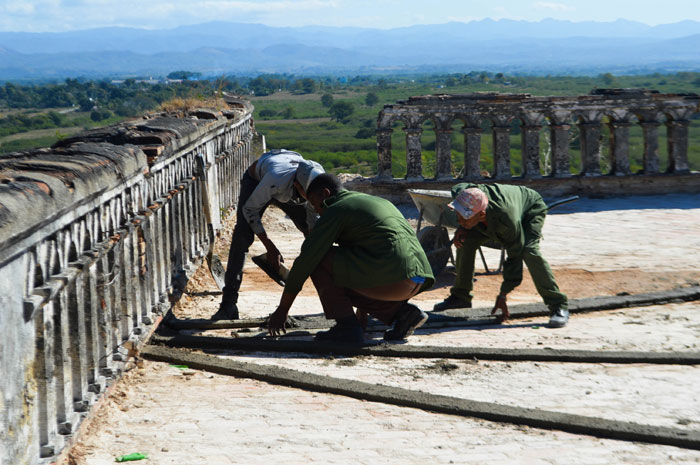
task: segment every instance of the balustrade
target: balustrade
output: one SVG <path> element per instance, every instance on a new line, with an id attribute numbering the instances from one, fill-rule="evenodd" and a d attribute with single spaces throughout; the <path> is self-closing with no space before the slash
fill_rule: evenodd
<path id="1" fill-rule="evenodd" d="M 481 135 L 485 121 L 493 139 L 493 179 L 501 181 L 514 179 L 513 170 L 523 174 L 518 179 L 535 179 L 543 177 L 566 178 L 576 175 L 594 177 L 606 175 L 625 176 L 633 175 L 631 167 L 630 128 L 637 124 L 641 127 L 644 144 L 641 174 L 660 174 L 658 128 L 663 123 L 667 126 L 668 162 L 665 172 L 679 174 L 688 172 L 688 136 L 690 117 L 699 110 L 700 98 L 697 94 L 661 94 L 655 91 L 632 89 L 598 89 L 587 95 L 576 97 L 533 97 L 528 94 L 477 93 L 462 95 L 430 95 L 410 98 L 385 107 L 379 114 L 377 132 L 378 179 L 397 181 L 392 176 L 392 152 L 391 139 L 396 123 L 402 124 L 406 139 L 406 181 L 424 180 L 421 140 L 422 123 L 431 120 L 436 132 L 436 158 L 434 170 L 436 180 L 460 179 L 477 180 L 482 178 Z M 452 175 L 452 133 L 455 122 L 463 123 L 461 130 L 464 135 L 464 161 L 462 175 Z M 511 131 L 515 120 L 520 121 L 522 166 L 515 170 L 511 160 Z M 572 130 L 578 128 L 581 168 L 577 173 L 572 173 L 571 146 L 573 141 Z M 549 143 L 547 164 L 543 167 L 540 133 L 547 130 Z M 609 160 L 603 160 L 603 124 L 608 130 Z M 609 169 L 603 170 L 601 166 L 609 162 Z"/>

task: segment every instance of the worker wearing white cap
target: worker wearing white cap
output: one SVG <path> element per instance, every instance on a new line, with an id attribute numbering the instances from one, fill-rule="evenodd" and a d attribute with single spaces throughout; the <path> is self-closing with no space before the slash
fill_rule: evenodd
<path id="1" fill-rule="evenodd" d="M 318 217 L 313 208 L 306 201 L 306 190 L 315 177 L 324 172 L 322 166 L 316 162 L 304 159 L 299 153 L 287 150 L 272 150 L 264 154 L 250 166 L 241 179 L 236 221 L 229 253 L 222 299 L 219 310 L 212 318 L 219 319 L 239 319 L 237 304 L 245 256 L 256 235 L 266 247 L 268 263 L 272 269 L 279 269 L 283 258 L 277 247 L 268 237 L 263 226 L 261 218 L 268 205 L 273 204 L 282 209 L 302 233 L 306 236 Z"/>
<path id="2" fill-rule="evenodd" d="M 454 201 L 448 205 L 456 212 L 459 225 L 452 242 L 458 247 L 456 265 L 457 276 L 449 297 L 434 306 L 434 311 L 471 307 L 473 285 L 475 253 L 479 246 L 489 241 L 499 242 L 505 248 L 507 255 L 503 271 L 503 282 L 492 313 L 502 310 L 502 320 L 509 317 L 506 295 L 521 283 L 523 275 L 523 261 L 527 266 L 537 290 L 550 310 L 549 327 L 559 328 L 566 325 L 569 317 L 567 296 L 559 290 L 550 266 L 541 254 L 539 244 L 546 214 L 547 207 L 539 193 L 526 187 L 509 185 L 460 183 L 452 187 Z"/>

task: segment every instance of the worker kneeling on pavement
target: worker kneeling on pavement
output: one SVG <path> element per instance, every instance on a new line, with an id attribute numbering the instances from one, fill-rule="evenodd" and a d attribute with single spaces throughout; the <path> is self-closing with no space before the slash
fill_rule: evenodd
<path id="1" fill-rule="evenodd" d="M 475 254 L 479 246 L 491 240 L 499 242 L 506 249 L 507 257 L 503 269 L 503 281 L 492 314 L 501 309 L 503 320 L 509 318 L 506 295 L 521 283 L 523 274 L 523 261 L 526 263 L 537 290 L 550 310 L 549 326 L 556 328 L 566 326 L 569 317 L 567 297 L 559 289 L 549 265 L 541 254 L 539 244 L 547 208 L 542 198 L 536 191 L 522 186 L 502 185 L 482 185 L 463 183 L 452 187 L 453 202 L 448 205 L 456 212 L 460 227 L 456 231 L 453 241 L 457 249 L 456 265 L 457 275 L 450 297 L 434 306 L 434 312 L 455 308 L 470 308 L 473 295 L 473 285 Z"/>
<path id="2" fill-rule="evenodd" d="M 434 280 L 429 262 L 412 229 L 403 216 L 391 202 L 376 196 L 345 190 L 333 175 L 321 174 L 314 179 L 306 191 L 307 199 L 320 217 L 301 247 L 301 251 L 290 272 L 278 307 L 268 320 L 268 331 L 273 336 L 286 331 L 284 327 L 289 310 L 307 278 L 311 277 L 320 298 L 326 318 L 336 320 L 335 326 L 316 335 L 315 340 L 355 343 L 363 342 L 367 314 L 393 327 L 385 332 L 384 340 L 403 340 L 427 320 L 428 315 L 419 308 L 407 301 L 420 292 L 431 287 Z M 359 320 L 352 307 L 357 307 Z"/>

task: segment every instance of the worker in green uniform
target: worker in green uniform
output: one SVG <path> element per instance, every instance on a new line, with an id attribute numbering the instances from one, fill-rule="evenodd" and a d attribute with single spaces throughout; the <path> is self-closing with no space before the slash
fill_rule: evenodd
<path id="1" fill-rule="evenodd" d="M 521 283 L 523 274 L 523 262 L 526 263 L 537 290 L 550 310 L 549 326 L 558 328 L 566 325 L 569 317 L 567 297 L 559 289 L 549 265 L 541 254 L 539 244 L 547 208 L 541 196 L 534 190 L 520 186 L 494 184 L 490 185 L 462 183 L 452 187 L 453 202 L 448 206 L 456 211 L 460 227 L 456 231 L 453 242 L 457 248 L 456 268 L 457 272 L 455 283 L 448 298 L 434 306 L 434 312 L 454 308 L 471 308 L 475 255 L 478 247 L 491 239 L 502 244 L 508 254 L 503 269 L 503 281 L 492 314 L 501 309 L 503 321 L 509 317 L 506 295 Z"/>
<path id="2" fill-rule="evenodd" d="M 407 301 L 421 291 L 433 286 L 434 280 L 429 262 L 410 225 L 394 205 L 385 199 L 367 194 L 345 190 L 334 175 L 322 174 L 316 177 L 308 187 L 306 197 L 320 217 L 302 245 L 301 250 L 291 269 L 278 307 L 268 320 L 268 330 L 271 335 L 278 335 L 285 331 L 285 322 L 291 306 L 307 278 L 311 277 L 320 298 L 326 318 L 335 319 L 337 323 L 330 330 L 317 333 L 316 340 L 363 343 L 367 314 L 392 327 L 384 333 L 384 340 L 403 340 L 427 320 L 428 314 Z M 357 308 L 357 316 L 352 308 Z"/>

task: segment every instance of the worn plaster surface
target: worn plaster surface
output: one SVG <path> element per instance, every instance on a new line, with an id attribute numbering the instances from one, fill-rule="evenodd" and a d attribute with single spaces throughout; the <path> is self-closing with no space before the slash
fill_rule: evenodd
<path id="1" fill-rule="evenodd" d="M 510 463 L 545 464 L 700 463 L 700 452 L 676 447 L 613 440 L 473 419 L 301 390 L 146 360 L 127 374 L 84 427 L 86 432 L 65 457 L 66 463 L 108 464 L 118 455 L 137 451 L 149 453 L 149 464 L 225 464 L 282 461 L 289 463 Z M 253 363 L 473 400 L 696 431 L 700 430 L 699 366 L 671 365 L 528 362 L 434 359 L 391 359 L 379 357 L 341 357 L 286 354 L 222 352 L 217 356 Z M 560 209 L 547 219 L 542 247 L 562 287 L 573 298 L 658 291 L 694 285 L 700 281 L 700 196 L 673 195 L 614 199 L 584 199 Z M 555 330 L 545 328 L 546 317 L 514 320 L 502 325 L 419 330 L 407 344 L 437 346 L 696 352 L 700 350 L 700 302 L 681 302 L 574 315 L 567 327 Z M 274 310 L 281 290 L 249 262 L 239 305 L 243 317 L 263 317 Z M 202 271 L 195 276 L 175 312 L 179 318 L 203 318 L 215 312 L 219 297 L 211 279 Z M 296 256 L 302 238 L 278 212 L 271 211 L 266 218 L 269 233 L 289 262 Z M 488 307 L 497 293 L 500 276 L 479 276 L 476 285 L 476 306 Z M 318 314 L 322 309 L 309 282 L 292 309 L 293 314 Z M 448 294 L 450 275 L 446 272 L 433 290 L 420 296 L 416 302 L 427 310 Z M 509 299 L 515 304 L 540 301 L 528 278 Z M 201 333 L 229 337 L 233 331 L 220 329 Z M 487 250 L 487 260 L 497 260 L 496 251 Z M 250 253 L 263 253 L 257 241 Z M 223 240 L 218 251 L 225 257 Z"/>

